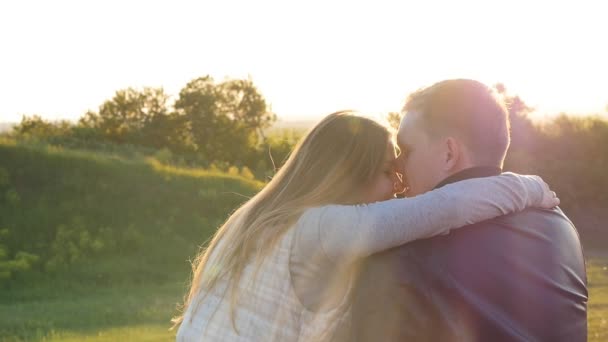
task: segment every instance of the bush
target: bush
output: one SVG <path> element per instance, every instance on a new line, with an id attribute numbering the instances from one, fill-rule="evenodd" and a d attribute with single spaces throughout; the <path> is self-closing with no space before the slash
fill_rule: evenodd
<path id="1" fill-rule="evenodd" d="M 165 147 L 155 152 L 154 156 L 159 162 L 167 164 L 171 162 L 173 158 L 173 156 L 171 152 L 168 148 Z"/>
<path id="2" fill-rule="evenodd" d="M 13 257 L 10 256 L 9 247 L 5 244 L 5 240 L 11 232 L 7 229 L 2 229 L 0 232 L 0 284 L 11 280 L 16 273 L 24 273 L 32 269 L 32 268 L 40 259 L 38 255 L 22 251 L 17 252 Z"/>

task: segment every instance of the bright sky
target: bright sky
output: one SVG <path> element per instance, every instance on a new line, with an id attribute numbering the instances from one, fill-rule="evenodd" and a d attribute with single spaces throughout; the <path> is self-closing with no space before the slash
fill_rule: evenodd
<path id="1" fill-rule="evenodd" d="M 77 119 L 88 109 L 96 109 L 117 90 L 125 87 L 162 86 L 173 96 L 191 79 L 208 74 L 220 80 L 226 77 L 251 77 L 280 118 L 288 120 L 316 118 L 340 109 L 351 108 L 373 113 L 398 110 L 408 92 L 443 79 L 461 77 L 474 78 L 489 84 L 503 82 L 511 93 L 516 93 L 543 113 L 571 112 L 602 113 L 608 104 L 608 22 L 605 1 L 414 1 L 230 1 L 224 0 L 175 1 L 109 1 L 24 0 L 0 2 L 0 121 L 19 121 L 22 114 L 39 114 L 48 119 Z"/>

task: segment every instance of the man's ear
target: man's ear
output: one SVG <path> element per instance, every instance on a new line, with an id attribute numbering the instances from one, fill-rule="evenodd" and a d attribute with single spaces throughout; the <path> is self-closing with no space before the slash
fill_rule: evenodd
<path id="1" fill-rule="evenodd" d="M 445 158 L 444 163 L 445 167 L 445 171 L 451 171 L 455 169 L 459 164 L 461 160 L 462 156 L 462 148 L 460 143 L 456 139 L 452 137 L 448 137 L 445 141 Z"/>

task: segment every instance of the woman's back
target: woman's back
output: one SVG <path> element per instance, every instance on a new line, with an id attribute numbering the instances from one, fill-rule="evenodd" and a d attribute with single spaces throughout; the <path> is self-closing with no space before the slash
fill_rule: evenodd
<path id="1" fill-rule="evenodd" d="M 256 263 L 250 263 L 246 266 L 239 283 L 237 304 L 234 311 L 235 330 L 232 324 L 230 308 L 230 293 L 224 278 L 203 298 L 205 292 L 201 292 L 194 300 L 187 310 L 177 335 L 177 341 L 312 341 L 329 340 L 335 331 L 335 326 L 342 321 L 347 300 L 343 299 L 341 304 L 320 314 L 309 311 L 300 301 L 294 291 L 289 265 L 290 253 L 297 229 L 307 229 L 299 223 L 291 227 L 265 259 L 256 275 Z"/>

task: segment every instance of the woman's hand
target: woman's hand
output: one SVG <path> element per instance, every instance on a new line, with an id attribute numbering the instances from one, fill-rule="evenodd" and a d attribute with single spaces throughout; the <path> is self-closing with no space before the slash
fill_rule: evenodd
<path id="1" fill-rule="evenodd" d="M 555 192 L 551 190 L 549 186 L 541 177 L 537 176 L 532 176 L 541 186 L 543 190 L 543 195 L 540 203 L 539 204 L 540 207 L 548 209 L 558 206 L 561 203 Z"/>

